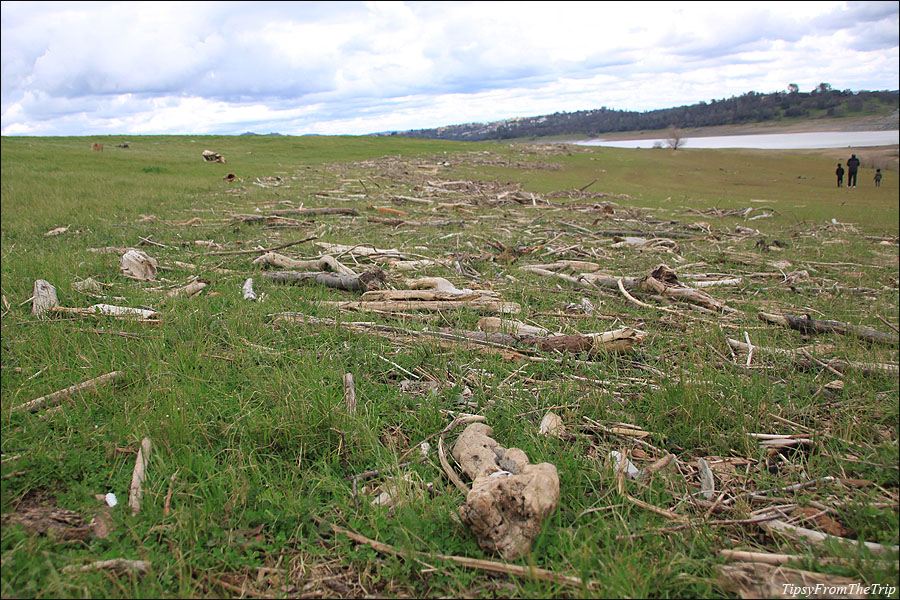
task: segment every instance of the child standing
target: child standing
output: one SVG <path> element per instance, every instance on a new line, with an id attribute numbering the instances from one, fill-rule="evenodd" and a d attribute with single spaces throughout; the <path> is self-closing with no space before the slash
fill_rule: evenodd
<path id="1" fill-rule="evenodd" d="M 882 181 L 882 175 L 881 170 L 882 169 L 878 168 L 874 176 L 875 187 L 880 187 L 881 179 Z"/>
<path id="2" fill-rule="evenodd" d="M 841 164 L 842 163 L 838 163 L 837 168 L 835 172 L 837 179 L 837 186 L 838 188 L 842 187 L 843 177 L 845 172 Z"/>

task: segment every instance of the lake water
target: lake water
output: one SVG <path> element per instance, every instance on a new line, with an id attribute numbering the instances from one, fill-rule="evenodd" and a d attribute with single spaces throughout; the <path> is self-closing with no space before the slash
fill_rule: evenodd
<path id="1" fill-rule="evenodd" d="M 687 137 L 682 139 L 683 148 L 691 148 L 722 149 L 727 148 L 778 149 L 802 149 L 849 148 L 894 145 L 900 144 L 900 130 L 883 131 L 819 132 L 743 135 L 731 136 Z M 600 139 L 572 142 L 579 145 L 616 147 L 621 148 L 651 148 L 656 144 L 667 145 L 667 138 L 655 139 L 625 140 L 608 141 Z"/>

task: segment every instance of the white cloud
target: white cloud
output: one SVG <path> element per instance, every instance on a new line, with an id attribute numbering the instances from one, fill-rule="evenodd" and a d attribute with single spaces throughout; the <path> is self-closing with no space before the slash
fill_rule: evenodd
<path id="1" fill-rule="evenodd" d="M 838 89 L 898 89 L 898 3 L 890 2 L 673 3 L 669 2 L 146 2 L 2 2 L 2 102 L 0 128 L 3 134 L 73 135 L 99 133 L 239 133 L 249 129 L 290 133 L 361 133 L 435 126 L 601 107 L 646 111 L 754 91 L 775 91 L 794 81 L 806 90 L 825 80 Z"/>

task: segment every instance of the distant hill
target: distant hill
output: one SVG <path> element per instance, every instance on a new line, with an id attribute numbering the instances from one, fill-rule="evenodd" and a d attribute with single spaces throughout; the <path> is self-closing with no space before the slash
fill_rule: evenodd
<path id="1" fill-rule="evenodd" d="M 824 82 L 811 92 L 802 94 L 794 87 L 790 91 L 762 94 L 750 91 L 740 96 L 672 108 L 641 112 L 617 110 L 607 108 L 512 119 L 487 123 L 474 123 L 383 134 L 422 138 L 475 141 L 494 139 L 527 138 L 564 135 L 596 137 L 605 133 L 616 132 L 664 129 L 668 127 L 689 128 L 815 118 L 828 118 L 885 113 L 900 109 L 900 93 L 896 91 L 837 91 Z"/>

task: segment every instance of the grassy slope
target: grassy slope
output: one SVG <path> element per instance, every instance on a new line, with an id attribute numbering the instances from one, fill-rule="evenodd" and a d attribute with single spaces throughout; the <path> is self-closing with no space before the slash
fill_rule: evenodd
<path id="1" fill-rule="evenodd" d="M 703 528 L 621 542 L 617 537 L 667 525 L 663 518 L 624 504 L 599 456 L 625 442 L 563 444 L 534 435 L 545 407 L 566 405 L 565 422 L 573 427 L 584 417 L 632 422 L 657 433 L 653 442 L 679 452 L 681 459 L 718 454 L 763 458 L 745 433 L 779 428 L 765 417 L 771 411 L 831 431 L 818 452 L 777 474 L 753 473 L 760 489 L 832 474 L 868 479 L 896 493 L 896 455 L 897 382 L 849 375 L 844 405 L 822 415 L 815 395 L 827 373 L 797 371 L 782 362 L 745 374 L 715 366 L 722 333 L 701 325 L 683 332 L 640 309 L 601 296 L 602 311 L 652 333 L 644 351 L 654 366 L 685 375 L 681 384 L 662 383 L 658 391 L 633 383 L 621 395 L 575 382 L 568 374 L 623 382 L 648 375 L 608 356 L 589 365 L 523 365 L 427 344 L 402 347 L 337 329 L 274 328 L 266 314 L 289 309 L 328 317 L 313 301 L 349 296 L 311 286 L 262 288 L 271 296 L 261 305 L 241 301 L 237 291 L 250 270 L 247 257 L 198 257 L 193 241 L 213 239 L 228 249 L 300 239 L 314 232 L 327 241 L 403 247 L 431 256 L 463 252 L 485 276 L 512 274 L 519 281 L 495 284 L 508 299 L 523 303 L 527 316 L 553 328 L 603 331 L 614 320 L 560 321 L 535 315 L 585 296 L 484 257 L 487 238 L 513 245 L 538 244 L 516 224 L 542 216 L 538 209 L 475 209 L 470 229 L 392 229 L 360 219 L 318 218 L 303 229 L 273 230 L 228 223 L 227 214 L 280 204 L 329 206 L 313 192 L 336 189 L 371 195 L 347 206 L 387 205 L 384 193 L 425 194 L 366 166 L 338 167 L 335 163 L 387 156 L 445 158 L 450 165 L 439 177 L 519 181 L 536 194 L 580 187 L 597 178 L 590 190 L 635 197 L 616 200 L 623 208 L 646 207 L 654 216 L 728 229 L 744 223 L 791 242 L 780 255 L 844 285 L 896 288 L 896 246 L 881 247 L 826 222 L 856 222 L 862 234 L 898 234 L 897 179 L 889 173 L 880 191 L 870 187 L 871 173 L 863 170 L 857 190 L 833 190 L 830 161 L 807 155 L 701 151 L 586 149 L 550 157 L 560 170 L 477 165 L 458 152 L 489 151 L 512 161 L 534 158 L 521 148 L 392 138 L 131 137 L 131 148 L 88 152 L 88 138 L 2 139 L 2 292 L 12 309 L 3 316 L 2 426 L 4 458 L 11 450 L 24 456 L 2 470 L 24 473 L 2 482 L 2 512 L 40 501 L 92 515 L 97 509 L 93 494 L 114 491 L 125 500 L 134 457 L 117 449 L 134 448 L 144 435 L 155 441 L 144 508 L 138 519 L 114 512 L 116 529 L 108 539 L 68 545 L 3 524 L 2 596 L 122 596 L 204 597 L 235 593 L 212 581 L 253 585 L 259 565 L 286 569 L 293 596 L 309 585 L 328 594 L 461 595 L 472 592 L 542 598 L 571 592 L 550 584 L 499 581 L 438 562 L 438 572 L 327 536 L 309 515 L 326 517 L 401 548 L 487 558 L 451 516 L 462 499 L 431 464 L 418 466 L 412 477 L 436 484 L 437 497 L 410 490 L 408 506 L 389 516 L 361 493 L 357 506 L 344 476 L 394 464 L 402 451 L 448 424 L 440 409 L 456 408 L 485 414 L 501 441 L 560 467 L 563 500 L 537 539 L 531 560 L 545 568 L 601 581 L 601 592 L 615 597 L 723 595 L 713 576 L 714 550 L 734 539 L 755 543 L 742 529 Z M 727 334 L 750 330 L 757 345 L 798 346 L 796 333 L 758 327 L 754 312 L 771 302 L 885 329 L 876 314 L 898 321 L 896 291 L 865 302 L 855 295 L 796 296 L 765 281 L 719 295 L 747 313 Z M 36 277 L 53 281 L 65 306 L 86 306 L 98 301 L 73 291 L 72 281 L 89 275 L 111 284 L 124 305 L 161 307 L 164 324 L 154 328 L 125 322 L 32 321 L 26 301 Z M 162 303 L 158 294 L 116 275 L 117 256 L 87 252 L 88 247 L 136 245 L 142 235 L 169 246 L 144 248 L 163 262 L 194 261 L 219 294 Z M 127 385 L 79 398 L 49 420 L 8 412 L 11 406 L 115 369 L 127 371 Z M 897 544 L 897 512 L 860 506 L 877 491 L 869 487 L 839 492 L 850 504 L 838 517 L 860 539 Z M 149 559 L 154 571 L 140 581 L 97 574 L 58 575 L 63 565 L 113 557 Z M 415 398 L 398 391 L 397 380 L 407 377 L 380 357 L 451 384 L 437 395 Z M 689 209 L 774 207 L 776 217 L 754 222 L 698 216 Z M 607 254 L 609 269 L 636 275 L 671 257 L 651 254 Z M 896 581 L 896 567 L 851 563 L 830 571 L 870 581 Z M 896 360 L 896 352 L 831 337 L 843 356 L 859 360 Z M 342 413 L 341 374 L 355 373 L 360 412 L 355 418 Z M 754 239 L 681 250 L 689 261 L 710 260 L 727 245 L 751 253 Z M 672 506 L 671 489 L 659 482 L 633 490 L 649 503 Z M 262 189 L 248 182 L 273 175 L 294 178 L 289 188 Z M 574 213 L 564 217 L 597 229 L 625 226 Z M 223 153 L 229 164 L 203 164 L 198 155 L 205 147 Z M 473 328 L 477 314 L 445 315 L 445 324 Z M 238 195 L 220 178 L 228 171 L 248 179 Z M 170 477 L 175 474 L 172 515 L 161 512 Z M 163 223 L 197 216 L 205 222 L 195 229 Z M 346 589 L 322 587 L 328 577 L 363 586 Z M 95 326 L 136 334 L 136 339 L 92 332 Z M 43 232 L 69 223 L 73 232 L 48 239 Z M 174 268 L 161 274 L 174 284 L 191 274 Z M 592 239 L 568 236 L 570 244 L 599 247 Z M 429 272 L 469 285 L 452 270 Z M 613 510 L 579 517 L 581 510 L 605 506 Z M 476 407 L 459 404 L 460 393 L 471 393 Z M 215 274 L 216 264 L 235 270 L 231 275 Z M 865 464 L 834 458 L 852 453 Z M 782 552 L 805 552 L 785 541 Z M 711 262 L 708 270 L 740 268 Z M 524 373 L 540 385 L 519 384 Z M 309 245 L 291 253 L 315 254 Z"/>

